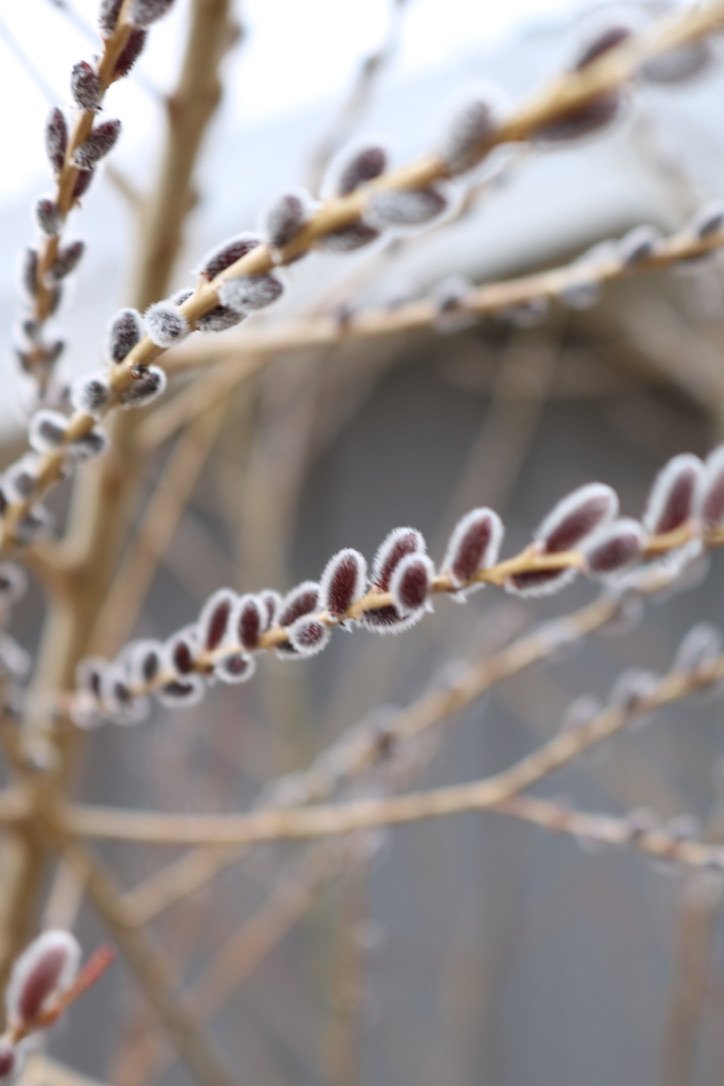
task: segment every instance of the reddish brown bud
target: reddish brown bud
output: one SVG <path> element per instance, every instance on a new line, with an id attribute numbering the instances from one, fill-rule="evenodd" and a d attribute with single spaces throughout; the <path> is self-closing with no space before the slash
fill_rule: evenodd
<path id="1" fill-rule="evenodd" d="M 83 144 L 73 152 L 73 162 L 77 167 L 87 170 L 94 168 L 98 162 L 110 152 L 118 139 L 121 127 L 121 122 L 115 118 L 101 123 L 93 128 L 90 134 Z"/>
<path id="2" fill-rule="evenodd" d="M 384 190 L 372 193 L 368 201 L 369 219 L 376 225 L 387 227 L 424 225 L 445 211 L 448 201 L 444 194 L 432 187 L 418 189 Z"/>
<path id="3" fill-rule="evenodd" d="M 146 28 L 166 14 L 173 5 L 174 0 L 133 0 L 130 11 L 130 17 L 133 23 L 139 27 Z"/>
<path id="4" fill-rule="evenodd" d="M 644 525 L 649 533 L 655 535 L 672 531 L 685 525 L 693 515 L 695 495 L 703 469 L 702 461 L 690 454 L 682 454 L 671 459 L 657 475 L 649 495 L 643 520 Z"/>
<path id="5" fill-rule="evenodd" d="M 158 346 L 166 349 L 175 345 L 187 337 L 192 329 L 180 309 L 169 302 L 163 301 L 152 304 L 145 312 L 144 317 L 145 330 L 150 339 Z"/>
<path id="6" fill-rule="evenodd" d="M 231 627 L 231 618 L 236 598 L 232 590 L 228 589 L 220 589 L 211 596 L 205 605 L 201 613 L 198 624 L 199 636 L 203 647 L 210 652 L 216 649 L 226 637 Z"/>
<path id="7" fill-rule="evenodd" d="M 319 609 L 320 603 L 320 587 L 315 581 L 304 581 L 291 590 L 283 599 L 276 621 L 279 626 L 288 627 L 299 618 L 307 615 Z"/>
<path id="8" fill-rule="evenodd" d="M 215 279 L 217 276 L 261 244 L 260 236 L 249 233 L 244 233 L 226 241 L 214 249 L 203 258 L 198 274 L 203 278 L 210 280 Z"/>
<path id="9" fill-rule="evenodd" d="M 242 653 L 232 653 L 216 663 L 213 670 L 214 677 L 227 684 L 236 684 L 248 681 L 254 675 L 256 668 L 256 662 L 253 658 Z"/>
<path id="10" fill-rule="evenodd" d="M 284 286 L 278 276 L 270 274 L 246 276 L 221 279 L 218 288 L 218 295 L 221 305 L 242 315 L 248 310 L 256 310 L 267 307 L 277 301 L 284 290 Z"/>
<path id="11" fill-rule="evenodd" d="M 390 532 L 378 549 L 373 560 L 372 571 L 372 582 L 383 591 L 389 590 L 392 573 L 405 555 L 425 552 L 425 541 L 420 532 L 413 528 L 397 528 Z"/>
<path id="12" fill-rule="evenodd" d="M 356 550 L 349 548 L 340 551 L 331 558 L 324 570 L 320 580 L 320 605 L 331 615 L 338 617 L 344 615 L 352 604 L 361 598 L 365 590 L 367 565 L 364 557 Z"/>
<path id="13" fill-rule="evenodd" d="M 94 111 L 98 108 L 101 96 L 101 87 L 99 78 L 93 67 L 85 61 L 79 61 L 73 66 L 71 74 L 71 92 L 76 105 L 83 110 Z"/>
<path id="14" fill-rule="evenodd" d="M 60 280 L 71 274 L 75 269 L 83 256 L 85 249 L 85 242 L 78 240 L 67 245 L 60 249 L 51 269 L 50 273 L 54 279 Z"/>
<path id="15" fill-rule="evenodd" d="M 51 111 L 46 123 L 45 134 L 45 140 L 46 152 L 53 168 L 57 174 L 63 168 L 68 141 L 68 130 L 65 116 L 59 108 L 55 107 Z"/>
<path id="16" fill-rule="evenodd" d="M 297 656 L 307 657 L 315 655 L 323 650 L 329 642 L 330 634 L 329 628 L 316 618 L 302 617 L 291 624 L 288 630 L 290 644 Z"/>
<path id="17" fill-rule="evenodd" d="M 331 165 L 330 174 L 334 177 L 333 188 L 337 195 L 344 196 L 354 191 L 362 185 L 375 179 L 383 173 L 387 165 L 387 153 L 384 148 L 378 145 L 369 145 L 356 148 L 345 148 Z"/>
<path id="18" fill-rule="evenodd" d="M 394 606 L 400 614 L 406 615 L 423 607 L 428 600 L 435 568 L 428 556 L 423 554 L 408 554 L 403 557 L 394 569 L 390 581 L 390 592 L 394 600 Z"/>
<path id="19" fill-rule="evenodd" d="M 236 603 L 231 621 L 232 630 L 240 645 L 245 649 L 250 651 L 257 648 L 260 636 L 267 627 L 267 612 L 263 602 L 258 595 L 245 594 Z"/>
<path id="20" fill-rule="evenodd" d="M 31 1026 L 72 983 L 76 976 L 80 955 L 80 946 L 69 932 L 55 930 L 46 932 L 30 944 L 13 966 L 6 996 L 8 1019 L 21 1026 Z"/>
<path id="21" fill-rule="evenodd" d="M 645 534 L 640 524 L 632 519 L 619 519 L 596 533 L 583 547 L 586 570 L 592 576 L 605 577 L 617 574 L 641 558 L 645 544 Z"/>
<path id="22" fill-rule="evenodd" d="M 144 48 L 147 36 L 147 31 L 139 28 L 134 28 L 131 32 L 122 51 L 117 60 L 114 68 L 113 75 L 114 80 L 124 77 L 130 72 Z"/>
<path id="23" fill-rule="evenodd" d="M 495 564 L 499 553 L 504 531 L 500 517 L 490 509 L 482 508 L 473 510 L 464 516 L 455 527 L 448 543 L 441 570 L 448 574 L 456 587 L 460 587 L 471 580 L 477 572 Z"/>

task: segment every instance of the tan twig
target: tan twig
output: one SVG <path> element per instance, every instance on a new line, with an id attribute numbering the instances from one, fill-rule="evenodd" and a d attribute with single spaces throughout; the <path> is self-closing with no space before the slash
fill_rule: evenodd
<path id="1" fill-rule="evenodd" d="M 63 854 L 85 881 L 88 899 L 122 951 L 143 990 L 173 1041 L 181 1058 L 198 1082 L 216 1086 L 238 1086 L 238 1078 L 223 1065 L 214 1049 L 206 1038 L 195 1017 L 180 998 L 173 994 L 174 986 L 169 969 L 142 933 L 138 932 L 129 921 L 118 890 L 111 877 L 91 854 L 69 837 L 62 835 L 56 826 L 57 844 Z"/>
<path id="2" fill-rule="evenodd" d="M 220 65 L 227 52 L 238 38 L 240 28 L 232 21 L 232 0 L 197 0 L 191 6 L 185 53 L 176 87 L 166 103 L 169 137 L 166 142 L 153 198 L 144 211 L 140 224 L 146 241 L 134 278 L 136 294 L 147 303 L 163 295 L 183 241 L 183 224 L 196 199 L 191 180 L 205 133 L 221 99 Z"/>
<path id="3" fill-rule="evenodd" d="M 503 121 L 480 148 L 478 159 L 482 161 L 495 145 L 532 138 L 538 130 L 613 89 L 626 83 L 649 58 L 710 33 L 724 21 L 724 0 L 717 0 L 703 8 L 692 9 L 657 24 L 653 30 L 624 42 L 584 68 L 560 76 Z M 287 246 L 277 255 L 266 245 L 259 245 L 211 281 L 201 281 L 179 310 L 193 328 L 201 317 L 219 305 L 218 288 L 224 279 L 265 274 L 308 253 L 320 239 L 359 222 L 367 209 L 369 197 L 380 191 L 416 190 L 447 179 L 449 175 L 444 159 L 434 153 L 384 175 L 346 196 L 327 200 Z M 10 504 L 3 515 L 0 548 L 5 549 L 13 542 L 17 524 L 36 501 L 60 478 L 68 454 L 65 445 L 44 454 L 39 463 L 35 490 L 29 498 Z M 113 390 L 117 395 L 130 386 L 137 372 L 160 358 L 165 351 L 146 336 L 131 350 L 122 364 L 116 366 L 111 374 Z M 67 445 L 91 433 L 97 419 L 78 411 L 69 420 L 64 440 Z M 704 239 L 703 244 L 715 247 L 716 241 Z"/>
<path id="4" fill-rule="evenodd" d="M 380 81 L 397 54 L 405 5 L 397 0 L 388 0 L 388 23 L 385 37 L 380 46 L 361 59 L 356 70 L 350 87 L 328 129 L 321 138 L 311 156 L 306 177 L 306 184 L 311 192 L 317 192 L 330 161 L 351 136 L 371 103 Z"/>
<path id="5" fill-rule="evenodd" d="M 621 731 L 632 719 L 679 701 L 700 690 L 709 688 L 724 677 L 724 654 L 691 672 L 671 671 L 629 707 L 610 706 L 576 729 L 564 731 L 503 772 L 475 782 L 378 800 L 362 800 L 348 804 L 289 809 L 269 807 L 240 815 L 191 815 L 117 810 L 95 807 L 72 808 L 67 812 L 68 826 L 82 836 L 172 844 L 246 844 L 283 839 L 298 839 L 344 834 L 357 830 L 406 823 L 469 811 L 493 809 L 579 757 L 584 752 Z M 682 861 L 697 866 L 724 861 L 724 848 L 694 845 L 682 854 Z"/>
<path id="6" fill-rule="evenodd" d="M 309 907 L 325 880 L 338 869 L 338 852 L 325 846 L 312 849 L 305 857 L 288 865 L 282 872 L 263 903 L 216 952 L 192 989 L 191 996 L 196 1013 L 205 1021 L 211 1020 L 281 941 Z M 164 1074 L 169 1062 L 166 1054 L 156 1049 L 151 1056 L 142 1080 L 149 1086 Z M 132 1051 L 127 1058 L 135 1058 Z"/>
<path id="7" fill-rule="evenodd" d="M 342 323 L 332 314 L 291 319 L 277 327 L 252 329 L 230 335 L 223 344 L 216 346 L 194 342 L 177 347 L 169 358 L 166 367 L 168 373 L 175 374 L 218 363 L 223 357 L 238 365 L 246 355 L 269 355 L 399 334 L 434 327 L 440 319 L 440 306 L 433 298 L 422 298 L 394 307 L 360 309 Z M 615 250 L 590 262 L 574 261 L 542 272 L 484 284 L 461 295 L 455 309 L 455 316 L 482 316 L 503 313 L 533 299 L 545 298 L 555 301 L 569 288 L 584 284 L 592 287 L 647 272 L 667 268 L 717 250 L 724 246 L 724 230 L 698 238 L 685 229 L 660 242 L 651 254 L 633 263 L 625 261 Z"/>
<path id="8" fill-rule="evenodd" d="M 41 329 L 51 314 L 53 303 L 53 292 L 49 287 L 49 277 L 59 253 L 63 227 L 69 214 L 78 200 L 73 193 L 82 168 L 74 164 L 74 153 L 87 139 L 91 132 L 96 115 L 96 109 L 81 109 L 78 114 L 70 134 L 63 164 L 56 177 L 53 198 L 60 220 L 59 231 L 52 236 L 44 238 L 39 248 L 36 277 L 36 290 L 32 302 L 32 316 Z M 130 6 L 129 0 L 123 0 L 114 31 L 104 40 L 96 71 L 100 87 L 100 103 L 113 80 L 117 62 L 123 51 L 133 30 L 133 25 L 127 17 Z M 31 370 L 44 361 L 45 357 L 42 347 L 33 347 L 28 353 L 28 364 Z M 48 376 L 42 367 L 37 371 L 41 388 L 46 384 Z"/>
<path id="9" fill-rule="evenodd" d="M 127 639 L 137 615 L 144 601 L 155 571 L 173 538 L 189 497 L 202 471 L 226 416 L 227 401 L 223 401 L 197 417 L 181 436 L 145 508 L 141 525 L 124 558 L 109 589 L 92 635 L 92 641 L 99 651 L 114 651 Z"/>
<path id="10" fill-rule="evenodd" d="M 32 1052 L 18 1082 L 18 1086 L 108 1086 L 96 1079 L 92 1079 L 40 1053 Z"/>

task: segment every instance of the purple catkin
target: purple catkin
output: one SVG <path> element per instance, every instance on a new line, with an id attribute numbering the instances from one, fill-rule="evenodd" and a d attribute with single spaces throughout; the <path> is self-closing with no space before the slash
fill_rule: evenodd
<path id="1" fill-rule="evenodd" d="M 539 134 L 546 140 L 562 140 L 573 139 L 593 133 L 606 126 L 617 117 L 623 99 L 620 91 L 612 90 L 601 94 L 589 101 L 562 113 L 550 124 L 539 130 Z M 627 27 L 615 26 L 607 29 L 582 50 L 573 67 L 572 71 L 581 71 L 596 61 L 609 50 L 618 46 L 630 36 L 630 31 Z"/>
<path id="2" fill-rule="evenodd" d="M 45 147 L 51 165 L 56 173 L 60 172 L 63 167 L 68 143 L 68 131 L 67 122 L 63 111 L 56 106 L 51 111 L 46 122 L 45 133 Z"/>
<path id="3" fill-rule="evenodd" d="M 496 118 L 493 102 L 481 98 L 473 99 L 461 106 L 450 119 L 441 141 L 439 154 L 451 176 L 455 176 L 471 169 L 479 162 L 495 130 Z"/>
<path id="4" fill-rule="evenodd" d="M 200 331 L 212 333 L 224 331 L 236 326 L 246 318 L 246 314 L 221 305 L 217 305 L 197 319 L 197 325 Z"/>
<path id="5" fill-rule="evenodd" d="M 377 229 L 362 222 L 359 222 L 329 233 L 318 239 L 315 244 L 318 249 L 333 253 L 345 253 L 354 251 L 371 243 L 378 239 L 380 234 Z"/>
<path id="6" fill-rule="evenodd" d="M 212 250 L 203 258 L 198 274 L 203 278 L 210 281 L 214 279 L 222 272 L 226 270 L 261 244 L 261 239 L 257 234 L 245 233 L 227 240 Z"/>
<path id="7" fill-rule="evenodd" d="M 386 170 L 388 157 L 384 148 L 378 145 L 369 145 L 354 149 L 344 149 L 332 165 L 331 172 L 335 178 L 333 187 L 336 194 L 340 196 L 346 196 L 353 192 L 362 185 L 379 177 Z"/>
<path id="8" fill-rule="evenodd" d="M 392 574 L 397 565 L 406 554 L 425 553 L 425 541 L 420 532 L 413 528 L 398 528 L 391 531 L 380 545 L 375 555 L 372 566 L 372 582 L 379 588 L 384 591 L 388 590 Z"/>
<path id="9" fill-rule="evenodd" d="M 192 329 L 181 310 L 169 302 L 162 301 L 153 304 L 145 311 L 144 318 L 145 330 L 150 339 L 158 346 L 166 349 L 175 345 L 187 337 Z"/>
<path id="10" fill-rule="evenodd" d="M 181 633 L 171 638 L 168 647 L 168 655 L 169 661 L 176 674 L 181 676 L 185 676 L 193 672 L 195 667 L 195 657 L 192 644 L 189 638 Z"/>
<path id="11" fill-rule="evenodd" d="M 122 0 L 101 0 L 99 15 L 99 27 L 101 34 L 104 38 L 110 37 L 113 33 L 116 27 L 118 17 L 121 8 Z"/>
<path id="12" fill-rule="evenodd" d="M 71 388 L 71 404 L 74 409 L 96 417 L 101 415 L 110 402 L 111 396 L 111 387 L 105 372 L 99 370 L 74 382 Z"/>
<path id="13" fill-rule="evenodd" d="M 205 605 L 199 618 L 198 628 L 202 646 L 209 651 L 215 650 L 225 638 L 230 628 L 232 612 L 235 604 L 235 594 L 229 589 L 220 589 L 211 596 Z"/>
<path id="14" fill-rule="evenodd" d="M 291 192 L 280 196 L 269 205 L 264 217 L 264 229 L 270 245 L 278 249 L 287 245 L 299 232 L 309 218 L 311 207 L 311 201 L 307 194 Z"/>
<path id="15" fill-rule="evenodd" d="M 284 286 L 280 279 L 272 274 L 265 274 L 221 279 L 217 292 L 221 305 L 242 314 L 247 310 L 257 310 L 273 304 L 283 294 Z"/>
<path id="16" fill-rule="evenodd" d="M 369 217 L 375 224 L 384 227 L 399 227 L 424 225 L 444 212 L 448 202 L 446 196 L 437 189 L 432 187 L 416 189 L 386 189 L 372 194 L 368 200 Z"/>
<path id="17" fill-rule="evenodd" d="M 662 239 L 661 232 L 655 227 L 647 225 L 641 225 L 630 230 L 616 245 L 617 256 L 624 266 L 634 266 L 651 258 L 655 253 Z"/>
<path id="18" fill-rule="evenodd" d="M 14 963 L 7 989 L 6 1000 L 8 1017 L 10 1021 L 19 1025 L 31 1025 L 47 1006 L 49 1001 L 68 988 L 76 976 L 80 957 L 80 948 L 74 937 L 67 931 L 47 931 L 35 940 Z"/>
<path id="19" fill-rule="evenodd" d="M 320 603 L 320 587 L 318 583 L 313 581 L 305 581 L 294 587 L 283 599 L 276 621 L 280 627 L 288 627 L 299 618 L 318 610 Z"/>
<path id="20" fill-rule="evenodd" d="M 622 25 L 613 25 L 602 30 L 599 34 L 583 47 L 573 65 L 572 71 L 581 71 L 596 61 L 607 52 L 623 43 L 631 37 L 631 31 L 629 27 Z"/>
<path id="21" fill-rule="evenodd" d="M 117 312 L 112 319 L 108 331 L 106 352 L 109 359 L 112 363 L 118 364 L 122 362 L 143 336 L 143 322 L 140 314 L 136 309 L 126 308 Z"/>
<path id="22" fill-rule="evenodd" d="M 191 707 L 199 703 L 203 697 L 205 688 L 203 679 L 199 676 L 194 674 L 189 674 L 171 681 L 163 685 L 156 693 L 159 702 L 169 708 Z"/>
<path id="23" fill-rule="evenodd" d="M 340 551 L 331 558 L 324 570 L 320 579 L 320 605 L 331 615 L 338 617 L 344 615 L 352 604 L 358 601 L 365 592 L 367 565 L 365 559 L 358 551 L 350 548 Z"/>
<path id="24" fill-rule="evenodd" d="M 603 577 L 614 575 L 627 568 L 642 557 L 645 544 L 645 534 L 640 524 L 633 519 L 622 519 L 612 523 L 595 534 L 583 548 L 586 571 L 590 576 Z"/>
<path id="25" fill-rule="evenodd" d="M 77 175 L 73 189 L 73 201 L 79 201 L 88 189 L 93 179 L 94 173 L 94 169 L 80 169 Z"/>
<path id="26" fill-rule="evenodd" d="M 260 636 L 267 627 L 267 614 L 263 601 L 256 595 L 248 594 L 241 597 L 236 603 L 232 620 L 232 627 L 239 644 L 245 649 L 250 651 L 257 648 Z"/>
<path id="27" fill-rule="evenodd" d="M 101 87 L 98 75 L 92 66 L 86 61 L 79 61 L 73 66 L 71 74 L 71 93 L 76 104 L 79 108 L 89 111 L 94 111 L 99 107 L 101 96 Z"/>
<path id="28" fill-rule="evenodd" d="M 544 553 L 552 554 L 574 549 L 578 546 L 595 531 L 606 524 L 616 516 L 618 509 L 618 500 L 614 490 L 603 484 L 591 483 L 577 489 L 559 502 L 543 521 L 536 532 L 535 537 Z"/>
<path id="29" fill-rule="evenodd" d="M 59 231 L 61 219 L 58 207 L 55 201 L 52 198 L 44 197 L 38 200 L 35 206 L 35 220 L 42 233 L 47 236 L 55 236 Z"/>
<path id="30" fill-rule="evenodd" d="M 56 280 L 60 280 L 71 274 L 75 269 L 82 258 L 85 251 L 85 242 L 78 240 L 67 245 L 60 249 L 50 271 L 51 276 Z"/>
<path id="31" fill-rule="evenodd" d="M 290 626 L 288 632 L 290 644 L 296 655 L 303 657 L 309 657 L 317 654 L 323 650 L 329 642 L 330 636 L 330 629 L 316 618 L 301 617 Z"/>
<path id="32" fill-rule="evenodd" d="M 696 492 L 703 469 L 702 461 L 691 454 L 682 454 L 671 459 L 657 475 L 649 495 L 643 520 L 644 525 L 648 532 L 655 535 L 672 531 L 685 525 L 693 515 Z"/>
<path id="33" fill-rule="evenodd" d="M 724 446 L 719 446 L 708 457 L 697 489 L 695 511 L 705 529 L 715 529 L 724 525 Z"/>
<path id="34" fill-rule="evenodd" d="M 702 206 L 692 218 L 687 228 L 697 239 L 701 240 L 721 232 L 724 226 L 724 204 L 718 200 L 713 200 Z"/>
<path id="35" fill-rule="evenodd" d="M 134 0 L 130 12 L 130 18 L 136 27 L 146 28 L 166 14 L 172 7 L 174 0 Z"/>
<path id="36" fill-rule="evenodd" d="M 264 589 L 258 594 L 258 598 L 261 604 L 265 614 L 264 630 L 268 629 L 275 625 L 282 606 L 282 597 L 278 592 L 272 589 Z"/>
<path id="37" fill-rule="evenodd" d="M 214 665 L 213 676 L 220 681 L 229 684 L 236 684 L 248 681 L 254 675 L 256 668 L 256 661 L 251 657 L 243 653 L 237 652 L 224 657 Z"/>
<path id="38" fill-rule="evenodd" d="M 430 593 L 434 571 L 432 563 L 427 555 L 419 554 L 409 554 L 404 556 L 394 569 L 390 581 L 390 592 L 393 598 L 395 607 L 402 616 L 424 607 Z"/>
<path id="39" fill-rule="evenodd" d="M 122 407 L 127 408 L 146 406 L 161 395 L 165 391 L 167 380 L 165 372 L 157 366 L 148 366 L 133 374 L 131 383 L 118 393 L 118 401 Z"/>
<path id="40" fill-rule="evenodd" d="M 499 516 L 489 508 L 474 509 L 461 519 L 455 527 L 448 543 L 442 569 L 450 576 L 456 587 L 460 586 L 471 580 L 477 572 L 494 564 L 497 560 L 503 536 L 503 526 Z"/>
<path id="41" fill-rule="evenodd" d="M 58 412 L 44 409 L 35 413 L 30 421 L 28 439 L 31 446 L 37 452 L 43 453 L 57 449 L 64 444 L 68 419 Z"/>
<path id="42" fill-rule="evenodd" d="M 147 31 L 139 28 L 134 28 L 131 32 L 122 51 L 119 56 L 114 67 L 113 75 L 114 79 L 122 78 L 128 75 L 144 48 L 147 36 Z"/>
<path id="43" fill-rule="evenodd" d="M 94 168 L 98 162 L 110 152 L 115 144 L 120 134 L 121 122 L 115 118 L 100 123 L 93 128 L 89 136 L 73 153 L 73 162 L 78 168 L 88 170 Z"/>

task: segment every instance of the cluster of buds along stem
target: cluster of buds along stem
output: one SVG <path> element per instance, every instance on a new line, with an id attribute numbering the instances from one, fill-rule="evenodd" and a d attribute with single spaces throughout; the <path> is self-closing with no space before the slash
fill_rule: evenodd
<path id="1" fill-rule="evenodd" d="M 329 560 L 318 581 L 303 581 L 282 597 L 271 589 L 241 595 L 223 588 L 210 597 L 197 620 L 164 641 L 131 642 L 114 660 L 85 659 L 79 669 L 71 713 L 78 724 L 88 726 L 107 718 L 129 723 L 143 719 L 149 710 L 148 695 L 153 693 L 166 705 L 196 705 L 209 684 L 246 682 L 254 673 L 257 653 L 272 649 L 283 659 L 304 658 L 323 652 L 335 627 L 362 627 L 380 634 L 398 633 L 417 623 L 430 609 L 435 595 L 447 595 L 461 601 L 488 583 L 520 596 L 538 596 L 559 591 L 580 574 L 605 583 L 610 591 L 626 593 L 633 573 L 693 546 L 698 550 L 724 542 L 724 445 L 703 461 L 688 453 L 672 458 L 655 479 L 641 520 L 619 516 L 616 492 L 602 483 L 585 484 L 563 499 L 543 518 L 530 544 L 512 558 L 499 559 L 504 527 L 498 514 L 484 507 L 470 511 L 454 527 L 439 567 L 428 554 L 424 536 L 414 527 L 395 528 L 382 542 L 369 566 L 364 556 L 352 547 L 340 551 Z"/>
<path id="2" fill-rule="evenodd" d="M 63 242 L 62 235 L 68 215 L 86 193 L 101 162 L 112 150 L 120 134 L 121 122 L 113 118 L 97 120 L 108 87 L 116 80 L 128 74 L 144 47 L 148 26 L 170 8 L 171 0 L 163 4 L 139 0 L 125 6 L 121 20 L 121 0 L 102 0 L 99 16 L 99 27 L 103 41 L 103 50 L 93 61 L 80 60 L 73 65 L 70 78 L 71 111 L 56 106 L 51 109 L 45 128 L 45 149 L 55 180 L 54 190 L 36 200 L 33 215 L 38 234 L 37 242 L 26 250 L 21 263 L 20 285 L 25 307 L 15 333 L 15 354 L 23 372 L 35 382 L 40 400 L 47 403 L 54 367 L 65 347 L 63 339 L 48 334 L 46 324 L 61 303 L 64 281 L 77 269 L 85 249 L 83 241 Z"/>

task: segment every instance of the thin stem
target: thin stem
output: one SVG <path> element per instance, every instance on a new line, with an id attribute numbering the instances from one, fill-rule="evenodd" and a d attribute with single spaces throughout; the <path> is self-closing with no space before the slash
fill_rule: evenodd
<path id="1" fill-rule="evenodd" d="M 724 679 L 724 654 L 693 672 L 672 672 L 662 677 L 646 696 L 639 697 L 634 706 L 606 708 L 582 726 L 562 732 L 501 773 L 469 783 L 376 800 L 362 800 L 345 804 L 289 809 L 271 807 L 239 815 L 193 815 L 117 810 L 87 806 L 68 809 L 67 825 L 80 836 L 137 841 L 159 844 L 249 844 L 265 841 L 332 836 L 387 825 L 398 825 L 467 812 L 494 809 L 579 757 L 583 753 L 618 733 L 634 718 L 675 703 Z M 724 862 L 724 847 L 687 842 L 681 854 L 681 861 L 698 867 Z M 655 836 L 648 842 L 652 849 L 667 853 L 671 845 Z"/>
<path id="2" fill-rule="evenodd" d="M 342 322 L 332 313 L 290 319 L 277 327 L 248 329 L 230 335 L 222 345 L 209 345 L 207 340 L 183 344 L 174 350 L 165 367 L 169 374 L 177 374 L 216 364 L 223 359 L 238 365 L 248 355 L 274 356 L 283 352 L 294 352 L 410 332 L 433 327 L 441 318 L 439 304 L 432 298 L 421 298 L 393 307 L 359 309 Z M 545 298 L 555 301 L 569 288 L 583 284 L 593 288 L 616 280 L 671 267 L 716 251 L 724 246 L 724 230 L 698 238 L 685 229 L 658 243 L 650 254 L 632 263 L 626 261 L 614 251 L 587 264 L 578 259 L 540 272 L 483 284 L 461 294 L 454 311 L 454 317 L 480 316 L 499 314 L 531 300 Z"/>

